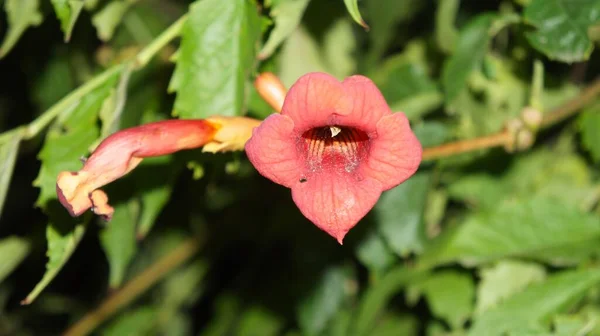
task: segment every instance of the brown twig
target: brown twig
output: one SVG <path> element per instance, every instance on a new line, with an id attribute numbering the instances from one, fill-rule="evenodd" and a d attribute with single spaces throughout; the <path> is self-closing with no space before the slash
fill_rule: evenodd
<path id="1" fill-rule="evenodd" d="M 507 145 L 512 139 L 512 135 L 507 131 L 503 131 L 498 133 L 477 138 L 454 142 L 449 143 L 438 146 L 423 149 L 423 160 L 431 160 L 477 150 Z"/>
<path id="2" fill-rule="evenodd" d="M 87 335 L 100 325 L 104 321 L 126 306 L 160 280 L 174 269 L 188 260 L 193 257 L 202 245 L 202 241 L 197 238 L 189 238 L 142 272 L 123 286 L 122 288 L 115 292 L 106 299 L 95 309 L 88 313 L 62 334 L 65 336 L 80 336 Z"/>
<path id="3" fill-rule="evenodd" d="M 504 146 L 505 147 L 510 147 L 516 138 L 506 129 L 497 133 L 476 138 L 444 144 L 436 147 L 425 148 L 423 152 L 423 160 L 431 160 L 469 152 L 482 149 Z M 600 78 L 597 78 L 579 94 L 572 99 L 545 114 L 540 124 L 540 128 L 547 128 L 557 124 L 575 114 L 582 108 L 594 100 L 600 93 Z"/>

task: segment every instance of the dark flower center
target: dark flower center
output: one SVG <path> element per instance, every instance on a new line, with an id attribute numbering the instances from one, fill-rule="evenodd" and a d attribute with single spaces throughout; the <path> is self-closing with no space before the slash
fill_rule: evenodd
<path id="1" fill-rule="evenodd" d="M 353 172 L 358 166 L 361 161 L 368 155 L 370 143 L 368 135 L 364 132 L 356 128 L 340 126 L 325 126 L 311 129 L 303 133 L 299 144 L 299 150 L 305 157 L 305 161 L 309 172 L 315 172 L 324 169 L 331 169 L 349 173 Z"/>

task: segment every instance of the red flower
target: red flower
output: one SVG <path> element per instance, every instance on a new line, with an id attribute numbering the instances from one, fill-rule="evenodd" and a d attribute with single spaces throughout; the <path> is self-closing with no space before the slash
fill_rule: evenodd
<path id="1" fill-rule="evenodd" d="M 293 199 L 302 213 L 318 227 L 337 239 L 340 244 L 348 231 L 374 207 L 382 192 L 398 185 L 415 173 L 421 161 L 422 147 L 410 128 L 408 120 L 403 113 L 392 113 L 381 93 L 371 80 L 362 76 L 351 76 L 341 83 L 331 76 L 323 73 L 310 73 L 300 78 L 291 88 L 285 99 L 281 114 L 273 114 L 257 127 L 245 147 L 249 159 L 261 174 L 275 182 L 291 189 Z"/>

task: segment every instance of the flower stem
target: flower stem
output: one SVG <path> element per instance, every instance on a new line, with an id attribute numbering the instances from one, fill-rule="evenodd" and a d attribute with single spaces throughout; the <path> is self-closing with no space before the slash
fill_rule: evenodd
<path id="1" fill-rule="evenodd" d="M 510 146 L 515 140 L 508 131 L 504 130 L 497 133 L 476 138 L 449 143 L 434 147 L 425 148 L 423 152 L 423 160 L 432 160 L 482 149 L 504 146 Z M 600 78 L 597 78 L 578 95 L 572 99 L 545 114 L 540 126 L 540 128 L 549 128 L 561 122 L 580 111 L 584 107 L 595 99 L 600 93 Z"/>
<path id="2" fill-rule="evenodd" d="M 190 259 L 195 255 L 202 245 L 203 241 L 197 238 L 189 238 L 180 244 L 170 252 L 151 265 L 135 277 L 125 284 L 122 288 L 115 292 L 107 298 L 95 309 L 88 313 L 67 330 L 64 332 L 63 336 L 77 336 L 88 335 L 100 325 L 104 321 L 112 316 L 118 311 L 129 304 L 173 270 Z"/>
<path id="3" fill-rule="evenodd" d="M 436 147 L 424 148 L 423 153 L 423 160 L 431 160 L 446 157 L 478 150 L 506 145 L 513 139 L 508 131 L 503 131 L 498 133 L 476 138 L 444 144 Z"/>
<path id="4" fill-rule="evenodd" d="M 30 123 L 16 128 L 0 134 L 0 144 L 5 142 L 13 136 L 14 132 L 22 132 L 23 139 L 31 139 L 35 137 L 51 123 L 54 119 L 71 106 L 78 103 L 83 97 L 103 84 L 114 75 L 120 72 L 127 66 L 131 66 L 131 60 L 126 62 L 110 67 L 63 98 Z M 135 56 L 134 63 L 136 69 L 146 66 L 149 62 L 158 52 L 179 35 L 188 15 L 184 15 L 175 22 Z"/>

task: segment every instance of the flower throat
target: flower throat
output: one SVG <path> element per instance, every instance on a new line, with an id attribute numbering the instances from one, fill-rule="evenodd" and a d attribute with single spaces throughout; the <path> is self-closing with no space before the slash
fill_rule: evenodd
<path id="1" fill-rule="evenodd" d="M 362 160 L 367 156 L 369 148 L 369 138 L 365 132 L 355 128 L 335 125 L 335 126 L 318 127 L 309 130 L 302 134 L 301 152 L 305 153 L 309 171 L 314 172 L 325 168 L 335 168 L 348 173 L 353 172 Z"/>

